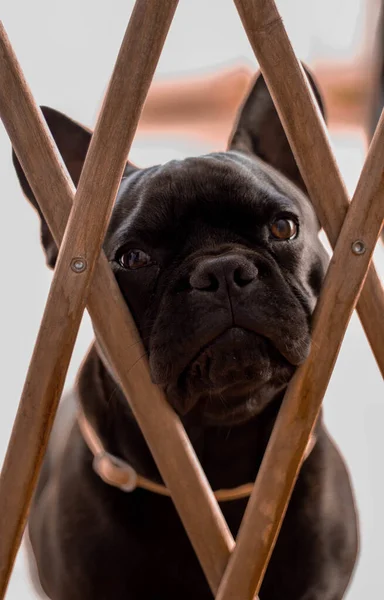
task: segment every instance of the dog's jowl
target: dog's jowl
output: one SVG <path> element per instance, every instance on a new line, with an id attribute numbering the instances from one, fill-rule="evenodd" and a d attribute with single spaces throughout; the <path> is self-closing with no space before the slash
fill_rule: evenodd
<path id="1" fill-rule="evenodd" d="M 319 240 L 319 224 L 263 79 L 259 77 L 245 102 L 231 136 L 228 151 L 141 169 L 127 163 L 103 248 L 142 337 L 149 359 L 151 374 L 181 418 L 213 489 L 233 490 L 255 480 L 285 389 L 296 368 L 305 361 L 311 345 L 311 319 L 329 259 Z M 206 600 L 213 597 L 171 499 L 162 493 L 166 491 L 146 443 L 105 358 L 95 344 L 82 365 L 74 393 L 62 400 L 29 519 L 30 559 L 36 585 L 53 600 Z M 358 552 L 357 520 L 348 473 L 320 418 L 291 500 L 260 594 L 261 600 L 342 600 L 351 577 Z M 62 114 L 46 107 L 42 110 L 71 176 L 77 185 L 92 134 Z M 124 492 L 94 467 L 94 439 L 109 453 L 127 464 L 147 481 L 147 486 Z M 58 250 L 15 155 L 14 163 L 24 193 L 40 214 L 42 241 L 49 266 L 54 268 Z M 219 503 L 232 532 L 236 536 L 248 499 L 239 497 Z M 312 81 L 319 104 L 321 99 Z"/>

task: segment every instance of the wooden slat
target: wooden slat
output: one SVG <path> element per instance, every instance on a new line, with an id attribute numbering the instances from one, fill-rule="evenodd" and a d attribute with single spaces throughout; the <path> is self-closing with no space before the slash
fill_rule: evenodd
<path id="1" fill-rule="evenodd" d="M 224 519 L 180 421 L 156 386 L 151 383 L 146 361 L 140 360 L 143 350 L 133 321 L 103 253 L 99 260 L 92 283 L 87 306 L 100 341 L 120 381 L 121 385 L 146 438 L 162 475 L 172 494 L 173 500 L 180 514 L 213 591 L 217 589 L 234 543 Z M 57 243 L 61 242 L 69 215 L 74 192 L 72 183 L 65 169 L 61 165 L 58 152 L 43 118 L 33 99 L 4 31 L 0 28 L 0 114 L 31 186 Z M 25 486 L 19 478 L 17 471 L 13 471 L 16 478 L 11 492 L 1 497 L 0 530 L 5 532 L 5 520 L 15 509 L 11 500 L 6 504 L 7 498 L 24 495 Z M 3 536 L 0 536 L 0 556 L 8 555 Z M 28 459 L 26 446 L 22 445 L 18 457 L 22 461 Z M 26 506 L 19 509 L 24 521 L 30 499 L 26 498 Z M 13 530 L 23 531 L 23 524 L 14 523 Z M 44 165 L 44 177 L 41 177 L 41 165 Z M 30 482 L 28 489 L 30 494 L 34 482 Z M 15 542 L 14 553 L 18 546 Z"/>
<path id="2" fill-rule="evenodd" d="M 273 0 L 234 0 L 250 42 L 273 99 L 319 219 L 333 248 L 337 240 L 349 205 L 349 198 L 332 152 L 326 127 L 302 68 L 294 53 L 280 16 Z M 357 311 L 381 372 L 384 378 L 384 318 L 384 291 L 376 271 L 372 264 L 357 307 Z"/>
<path id="3" fill-rule="evenodd" d="M 312 348 L 308 359 L 297 371 L 288 388 L 264 457 L 254 490 L 248 504 L 237 540 L 237 545 L 224 576 L 216 600 L 250 600 L 255 592 L 259 591 L 303 458 L 306 446 L 316 421 L 348 323 L 362 288 L 384 219 L 384 111 L 354 196 L 341 231 L 314 316 Z M 363 240 L 366 249 L 363 254 L 357 255 L 352 252 L 352 244 L 357 240 Z"/>
<path id="4" fill-rule="evenodd" d="M 130 147 L 150 83 L 177 4 L 177 0 L 162 2 L 158 0 L 137 0 L 126 31 L 81 175 L 74 205 L 63 240 L 49 295 L 19 406 L 1 476 L 0 487 L 1 542 L 0 551 L 0 594 L 4 594 L 25 523 L 28 507 L 64 382 L 93 274 Z M 74 257 L 80 257 L 87 266 L 81 274 L 70 269 Z M 41 163 L 40 176 L 44 178 L 44 165 Z M 8 104 L 14 100 L 9 97 Z"/>
<path id="5" fill-rule="evenodd" d="M 102 255 L 99 261 L 89 298 L 89 307 L 92 318 L 96 326 L 97 332 L 116 372 L 117 372 L 126 395 L 130 398 L 130 402 L 146 436 L 165 480 L 172 491 L 175 503 L 183 519 L 185 524 L 188 523 L 190 527 L 186 526 L 204 567 L 213 591 L 217 589 L 221 573 L 222 573 L 230 551 L 233 546 L 233 541 L 215 500 L 209 488 L 196 458 L 179 420 L 175 416 L 158 389 L 151 385 L 148 372 L 148 366 L 144 360 L 140 360 L 142 347 L 139 343 L 127 350 L 127 340 L 133 335 L 138 342 L 137 334 L 133 323 L 126 309 L 116 284 L 107 264 L 105 257 Z M 53 232 L 59 242 L 62 235 L 62 231 L 66 221 L 66 214 L 69 209 L 69 203 L 72 197 L 72 190 L 65 171 L 61 170 L 61 176 L 65 181 L 66 191 L 64 185 L 58 193 L 64 200 L 66 207 L 62 209 L 62 217 L 50 217 L 57 221 L 57 233 Z M 79 230 L 75 239 L 78 242 L 80 250 L 88 250 L 90 242 L 95 247 L 100 246 L 104 233 L 103 224 L 100 224 L 100 228 L 96 236 L 96 240 L 83 239 Z M 301 452 L 296 473 L 299 466 L 310 431 L 306 431 L 305 426 L 309 427 L 307 420 L 304 419 L 304 425 L 302 422 L 302 429 L 298 428 L 301 436 L 297 452 Z M 100 182 L 92 188 L 92 184 L 88 182 L 89 188 L 87 191 L 87 179 L 82 177 L 79 186 L 79 198 L 82 193 L 85 197 L 93 191 L 97 196 L 97 192 L 100 188 Z M 283 493 L 284 497 L 277 509 L 277 517 L 278 517 L 282 508 L 280 519 L 281 520 L 284 512 L 285 506 L 284 502 L 288 501 L 291 488 L 286 487 Z M 274 525 L 268 522 L 264 531 L 263 544 L 266 546 L 265 551 L 267 553 L 270 535 Z M 65 250 L 69 243 L 71 230 L 66 233 L 64 246 L 60 254 L 59 265 L 64 263 Z M 60 169 L 55 162 L 55 149 L 45 147 L 44 152 L 50 153 L 53 158 L 51 174 Z M 96 250 L 93 261 L 93 254 L 89 252 L 88 270 L 80 277 L 87 278 L 87 271 L 92 269 L 96 261 L 97 252 Z M 287 449 L 283 438 L 279 440 L 278 435 L 275 430 L 271 440 L 275 445 L 282 444 L 285 452 Z M 381 303 L 380 295 L 377 294 L 377 286 L 373 279 L 373 290 L 375 294 L 376 307 L 380 311 Z M 40 454 L 36 463 L 37 466 L 42 454 L 41 450 L 47 438 L 47 433 L 44 433 L 44 429 L 40 429 L 43 444 L 40 444 Z M 219 593 L 225 592 L 227 584 L 229 585 L 228 578 L 230 574 L 230 569 L 228 569 Z M 17 152 L 24 169 L 29 160 L 27 157 L 22 158 L 23 150 L 19 148 Z M 348 205 L 348 199 L 344 189 L 345 198 L 347 203 L 344 207 L 344 215 L 339 215 L 337 222 L 341 226 Z M 148 407 L 153 414 L 154 405 L 160 409 L 155 419 L 148 418 Z M 271 488 L 276 484 L 277 478 L 281 476 L 280 464 L 277 471 L 272 479 Z M 206 515 L 208 518 L 207 523 L 210 529 L 199 527 L 201 524 L 202 508 L 203 510 L 203 522 Z M 74 215 L 77 209 L 77 202 L 71 218 L 72 227 L 76 233 L 76 222 Z M 363 240 L 367 243 L 373 235 L 372 230 L 368 228 L 369 221 L 367 221 L 367 237 Z M 366 253 L 358 258 L 361 262 L 371 256 L 371 248 L 369 248 Z M 46 425 L 50 426 L 53 418 L 52 413 L 45 414 Z M 240 599 L 239 590 L 241 589 L 237 582 L 235 594 L 227 597 Z M 9 126 L 10 137 L 13 133 L 17 138 L 17 134 L 13 131 L 15 123 L 10 119 Z M 31 185 L 38 197 L 41 182 L 35 180 L 35 188 Z M 116 315 L 116 325 L 119 329 L 114 329 L 111 325 L 111 314 Z M 288 411 L 288 416 L 285 417 L 287 422 L 289 415 L 294 422 L 297 423 L 297 416 Z M 336 265 L 334 269 L 341 269 L 338 265 L 337 260 L 339 244 L 338 245 L 335 254 L 334 260 Z M 260 5 L 262 9 L 261 13 L 266 14 L 265 9 L 268 8 L 268 2 L 264 2 Z M 272 453 L 271 461 L 276 468 L 275 458 L 273 458 L 273 447 L 271 451 L 269 446 L 267 456 Z M 246 598 L 253 598 L 253 593 L 248 585 Z M 277 529 L 270 545 L 271 549 L 278 530 L 280 520 L 277 518 Z M 174 455 L 175 449 L 181 449 L 181 460 Z M 73 278 L 71 274 L 69 279 L 67 275 L 67 286 L 64 293 L 68 294 L 68 280 L 70 285 Z M 168 469 L 164 455 L 169 459 L 171 456 L 173 461 Z M 335 181 L 339 180 L 339 187 L 343 187 L 342 181 L 338 175 L 336 165 L 336 177 Z M 89 287 L 91 282 L 91 273 L 88 284 L 82 284 L 85 293 Z M 266 31 L 270 27 L 274 28 L 274 23 L 265 21 L 263 25 L 267 24 Z M 246 540 L 246 535 L 243 533 L 246 528 L 246 523 L 245 521 L 240 532 Z M 236 556 L 241 550 L 241 544 L 239 544 L 240 550 L 235 552 L 232 564 L 236 564 Z M 23 419 L 25 422 L 26 414 L 19 419 L 19 425 L 23 426 Z M 340 293 L 346 293 L 347 300 L 351 298 L 347 294 L 349 287 L 346 291 L 343 287 Z M 127 368 L 127 364 L 132 365 L 129 376 L 126 374 Z M 347 232 L 350 237 L 354 232 L 352 225 Z M 107 117 L 104 123 L 105 130 L 107 130 L 109 125 Z M 331 354 L 331 359 L 335 360 L 337 354 L 338 348 L 336 348 L 335 355 Z M 111 330 L 118 331 L 120 335 L 116 338 Z M 113 190 L 109 193 L 113 196 L 116 191 L 118 182 Z M 214 538 L 214 544 L 210 539 L 209 535 L 212 531 Z M 149 395 L 151 401 L 143 404 L 142 400 L 147 399 Z M 111 299 L 109 307 L 105 301 L 106 297 Z M 284 415 L 284 410 L 279 416 L 278 424 Z M 46 134 L 42 129 L 39 134 L 46 138 Z M 331 232 L 332 218 L 327 225 Z M 159 431 L 163 423 L 165 427 L 159 436 Z M 79 294 L 78 300 L 79 304 L 84 300 Z M 198 530 L 194 530 L 190 525 L 198 525 Z M 28 175 L 33 180 L 34 176 L 31 170 Z M 258 484 L 257 489 L 261 488 L 263 494 L 264 492 L 262 485 Z M 87 223 L 93 226 L 93 220 L 89 219 Z M 345 327 L 348 321 L 349 316 L 345 316 Z M 159 442 L 162 444 L 163 458 L 160 449 Z M 52 199 L 52 188 L 49 192 L 49 198 Z M 342 232 L 349 224 L 348 218 Z M 305 392 L 306 388 L 301 385 L 300 390 Z M 137 123 L 137 121 L 131 123 L 133 129 Z M 97 146 L 93 152 L 97 158 Z M 327 282 L 331 277 L 331 270 L 327 277 Z M 63 386 L 60 377 L 58 387 Z M 2 506 L 1 502 L 2 498 L 0 492 L 0 512 Z M 371 306 L 369 296 L 367 299 L 368 306 Z M 29 126 L 31 122 L 27 118 L 25 121 Z M 305 437 L 305 443 L 303 448 L 301 442 Z M 287 486 L 294 483 L 288 479 Z M 341 254 L 341 263 L 346 257 Z M 164 447 L 164 442 L 166 442 L 169 452 Z M 122 331 L 126 331 L 127 337 L 122 335 Z M 294 385 L 297 380 L 296 375 L 292 383 Z M 248 3 L 237 1 L 238 5 Z M 183 483 L 177 480 L 181 478 L 185 479 Z M 96 143 L 93 141 L 89 155 L 91 155 L 92 146 Z M 105 221 L 108 220 L 107 210 L 105 216 Z M 96 295 L 97 283 L 99 281 L 99 287 Z M 327 372 L 323 370 L 323 376 L 326 377 Z M 49 199 L 47 205 L 46 211 L 51 211 L 48 207 Z M 115 156 L 115 160 L 119 161 L 119 156 Z M 38 161 L 38 170 L 42 163 Z M 69 341 L 69 347 L 72 343 L 72 337 Z M 16 419 L 14 433 L 18 423 Z M 302 169 L 306 169 L 306 166 L 300 165 Z M 316 320 L 315 333 L 318 327 Z M 321 302 L 320 300 L 318 311 L 320 310 Z M 119 339 L 121 351 L 119 354 Z M 268 468 L 263 470 L 268 474 Z M 62 276 L 66 273 L 63 268 Z M 251 2 L 247 5 L 255 4 L 255 2 Z M 153 38 L 146 38 L 152 42 Z M 2 98 L 0 98 L 0 110 L 1 106 Z M 310 191 L 312 198 L 313 196 L 312 189 Z M 46 194 L 48 189 L 42 191 Z M 347 251 L 343 245 L 344 253 Z M 102 298 L 102 301 L 97 299 L 97 297 Z M 199 497 L 202 503 L 203 504 L 199 504 Z M 246 580 L 243 588 L 245 591 Z M 68 258 L 72 257 L 68 252 Z M 100 297 L 100 293 L 106 294 Z M 71 302 L 73 298 L 73 294 L 71 294 Z M 69 357 L 71 352 L 71 347 L 69 350 Z M 172 439 L 169 443 L 169 435 Z M 265 567 L 265 561 L 261 563 Z M 84 169 L 83 176 L 86 172 L 86 169 Z M 309 190 L 310 187 L 305 179 Z M 305 78 L 304 80 L 304 86 L 306 86 Z M 138 361 L 135 363 L 133 357 Z M 37 116 L 36 107 L 34 107 L 36 114 Z M 24 525 L 21 524 L 21 531 Z M 91 158 L 87 157 L 87 162 Z M 341 204 L 336 204 L 340 208 Z M 379 218 L 377 213 L 375 218 Z M 79 279 L 79 274 L 75 276 Z M 124 356 L 124 361 L 120 356 Z M 301 418 L 303 413 L 299 413 Z M 315 422 L 317 412 L 314 417 Z M 13 475 L 17 472 L 13 470 Z M 274 489 L 270 489 L 271 494 Z M 345 268 L 344 263 L 341 267 Z M 100 121 L 102 124 L 102 115 Z M 37 120 L 37 129 L 39 127 Z M 208 548 L 205 547 L 208 542 Z M 269 559 L 267 555 L 265 560 Z M 47 216 L 48 221 L 51 219 Z M 124 341 L 123 345 L 120 340 Z M 258 587 L 259 583 L 254 586 Z M 24 170 L 28 171 L 28 167 Z M 55 182 L 55 174 L 53 179 Z M 67 303 L 69 299 L 67 295 Z M 353 297 L 351 301 L 353 305 Z M 287 394 L 287 398 L 291 397 Z M 288 426 L 284 423 L 284 427 Z M 264 467 L 263 462 L 262 472 Z M 356 284 L 358 287 L 358 280 Z M 112 314 L 110 310 L 114 311 Z M 173 491 L 176 490 L 177 494 Z M 102 131 L 102 125 L 100 127 Z M 326 386 L 326 380 L 324 384 Z M 57 395 L 57 389 L 55 391 Z"/>

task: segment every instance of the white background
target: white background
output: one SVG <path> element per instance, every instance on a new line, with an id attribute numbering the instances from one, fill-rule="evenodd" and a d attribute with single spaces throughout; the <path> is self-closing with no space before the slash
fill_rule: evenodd
<path id="1" fill-rule="evenodd" d="M 37 101 L 54 107 L 89 126 L 93 125 L 133 4 L 131 0 L 103 2 L 94 0 L 35 0 L 2 0 L 0 15 Z M 384 400 L 382 381 L 356 316 L 353 316 L 325 401 L 326 423 L 343 452 L 351 472 L 361 519 L 362 545 L 358 567 L 347 600 L 378 599 L 383 597 L 384 589 L 382 574 L 382 537 L 384 533 L 384 493 L 382 461 L 384 454 Z M 0 423 L 0 462 L 4 454 L 51 280 L 51 273 L 46 269 L 40 245 L 38 220 L 22 196 L 11 164 L 9 140 L 0 124 L 0 274 L 0 364 L 1 386 Z M 186 71 L 211 71 L 226 64 L 244 61 L 257 67 L 231 0 L 181 0 L 158 68 L 157 77 L 172 77 Z M 371 25 L 377 16 L 376 1 L 367 11 L 362 0 L 281 0 L 278 4 L 299 57 L 312 64 L 321 61 L 342 60 L 346 63 L 363 59 L 371 50 L 373 35 Z M 143 166 L 216 149 L 174 136 L 155 140 L 138 136 L 131 154 L 132 160 Z M 337 155 L 351 193 L 357 180 L 365 152 L 364 142 L 358 134 L 339 131 L 333 134 Z M 19 556 L 7 596 L 9 600 L 33 598 L 34 594 L 29 585 L 23 550 Z M 86 316 L 79 336 L 67 382 L 69 386 L 92 337 L 89 322 Z M 378 267 L 384 272 L 384 254 L 382 248 L 378 252 Z"/>

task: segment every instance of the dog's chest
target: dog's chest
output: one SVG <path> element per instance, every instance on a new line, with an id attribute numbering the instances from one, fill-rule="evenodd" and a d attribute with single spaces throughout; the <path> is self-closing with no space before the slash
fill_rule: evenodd
<path id="1" fill-rule="evenodd" d="M 65 546 L 63 556 L 66 563 L 65 571 L 70 581 L 73 571 L 86 573 L 84 580 L 84 597 L 124 599 L 128 597 L 134 599 L 168 600 L 174 598 L 209 600 L 212 596 L 193 549 L 171 499 L 139 489 L 133 493 L 126 493 L 107 486 L 91 474 L 88 484 L 84 478 L 82 484 L 86 483 L 86 489 L 79 484 L 77 491 L 72 487 L 71 499 L 63 490 L 60 499 L 60 515 L 68 515 L 60 519 L 59 536 Z M 223 503 L 221 507 L 233 535 L 236 536 L 246 505 L 246 499 L 233 502 Z M 75 505 L 82 509 L 74 510 Z M 133 596 L 127 594 L 128 589 Z"/>

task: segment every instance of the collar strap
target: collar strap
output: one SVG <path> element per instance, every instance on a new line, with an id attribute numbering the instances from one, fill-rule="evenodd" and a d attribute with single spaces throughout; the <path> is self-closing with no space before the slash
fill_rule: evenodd
<path id="1" fill-rule="evenodd" d="M 132 492 L 137 488 L 141 488 L 151 492 L 164 496 L 171 496 L 170 491 L 163 485 L 154 482 L 138 474 L 133 467 L 123 460 L 107 452 L 104 447 L 99 437 L 87 418 L 82 409 L 79 409 L 78 418 L 78 423 L 83 437 L 89 449 L 94 456 L 93 463 L 93 468 L 96 474 L 107 484 L 126 492 Z M 234 488 L 226 489 L 221 489 L 214 491 L 214 495 L 217 501 L 221 502 L 235 500 L 245 498 L 250 496 L 255 484 L 250 482 Z M 316 436 L 312 434 L 308 443 L 304 457 L 305 461 L 312 451 L 316 443 Z"/>

